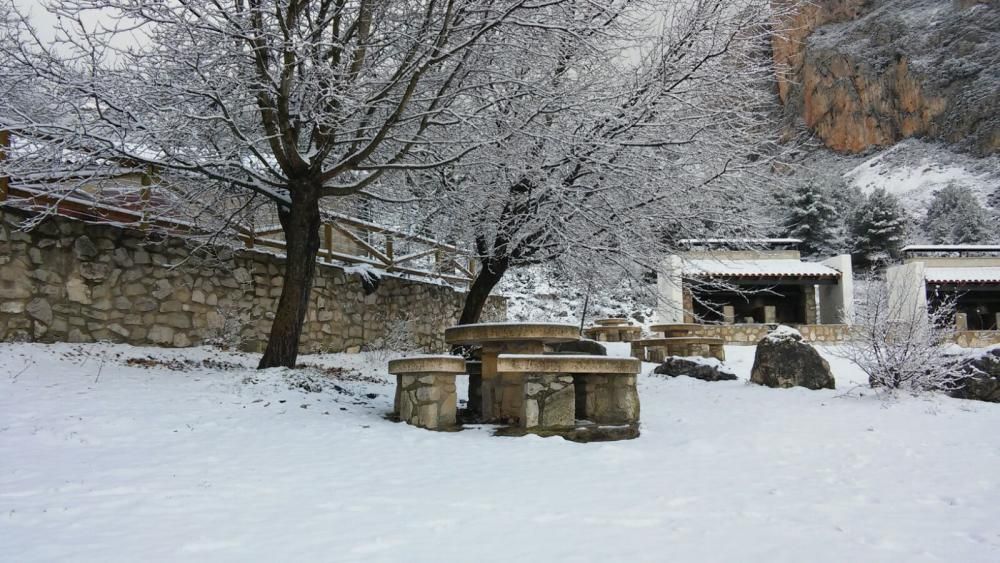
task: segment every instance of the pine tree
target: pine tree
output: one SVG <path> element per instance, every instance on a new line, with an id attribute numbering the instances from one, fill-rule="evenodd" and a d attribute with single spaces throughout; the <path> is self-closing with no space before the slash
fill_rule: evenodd
<path id="1" fill-rule="evenodd" d="M 931 242 L 935 244 L 970 244 L 986 242 L 992 237 L 991 216 L 980 203 L 973 192 L 968 187 L 949 184 L 948 186 L 936 192 L 928 208 L 922 224 L 924 231 Z"/>
<path id="2" fill-rule="evenodd" d="M 905 240 L 907 229 L 907 216 L 898 198 L 881 187 L 872 192 L 859 207 L 852 218 L 850 228 L 854 261 L 860 266 L 867 266 L 898 258 Z"/>
<path id="3" fill-rule="evenodd" d="M 838 219 L 838 213 L 826 191 L 810 182 L 796 187 L 784 201 L 787 211 L 783 224 L 784 231 L 789 237 L 801 239 L 800 249 L 806 256 L 817 256 L 832 253 L 836 247 Z"/>

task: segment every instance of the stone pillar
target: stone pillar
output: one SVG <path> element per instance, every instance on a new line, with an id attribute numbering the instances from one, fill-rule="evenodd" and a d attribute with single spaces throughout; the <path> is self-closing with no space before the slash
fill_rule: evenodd
<path id="1" fill-rule="evenodd" d="M 431 429 L 449 428 L 456 424 L 457 397 L 455 387 L 455 375 L 447 374 L 429 374 L 411 373 L 400 375 L 400 388 L 399 415 L 401 420 L 415 426 Z"/>
<path id="2" fill-rule="evenodd" d="M 607 374 L 596 373 L 592 374 L 575 374 L 577 385 L 577 417 L 601 424 L 613 424 L 618 425 L 633 424 L 639 421 L 640 408 L 639 398 L 636 386 L 636 375 L 632 374 L 613 373 Z"/>
<path id="3" fill-rule="evenodd" d="M 657 272 L 657 317 L 660 322 L 667 323 L 677 323 L 682 322 L 683 318 L 684 305 L 682 293 L 682 263 L 679 256 L 674 255 L 667 258 Z"/>
<path id="4" fill-rule="evenodd" d="M 764 324 L 776 324 L 776 306 L 764 306 Z"/>
<path id="5" fill-rule="evenodd" d="M 645 361 L 646 357 L 646 348 L 643 343 L 642 339 L 636 339 L 630 343 L 631 356 L 636 359 L 640 361 Z"/>
<path id="6" fill-rule="evenodd" d="M 734 306 L 730 305 L 723 305 L 723 323 L 728 325 L 735 323 L 735 310 Z"/>
<path id="7" fill-rule="evenodd" d="M 522 407 L 523 381 L 521 374 L 497 374 L 497 357 L 498 353 L 513 354 L 541 354 L 545 352 L 545 347 L 541 342 L 525 341 L 521 342 L 490 343 L 483 346 L 482 367 L 482 408 L 484 421 L 501 421 L 507 419 L 514 419 L 520 416 Z"/>
<path id="8" fill-rule="evenodd" d="M 528 430 L 564 430 L 575 426 L 575 396 L 572 376 L 567 374 L 543 373 L 522 373 L 524 396 L 519 417 L 521 426 Z"/>
<path id="9" fill-rule="evenodd" d="M 956 313 L 955 320 L 955 327 L 957 331 L 968 331 L 968 319 L 966 313 Z"/>
<path id="10" fill-rule="evenodd" d="M 466 370 L 469 376 L 469 380 L 467 409 L 471 412 L 480 417 L 482 416 L 482 362 L 475 360 L 466 360 Z"/>
<path id="11" fill-rule="evenodd" d="M 689 324 L 695 322 L 694 311 L 694 305 L 693 294 L 689 288 L 683 288 L 683 303 L 684 307 L 683 322 Z"/>
<path id="12" fill-rule="evenodd" d="M 996 313 L 995 318 L 994 330 L 1000 330 L 1000 312 Z"/>
<path id="13" fill-rule="evenodd" d="M 402 375 L 396 375 L 396 385 L 394 397 L 394 401 L 392 414 L 398 416 L 400 412 L 400 404 L 402 384 Z"/>
<path id="14" fill-rule="evenodd" d="M 810 325 L 818 324 L 817 315 L 816 285 L 805 285 L 803 288 L 803 303 L 805 324 Z"/>

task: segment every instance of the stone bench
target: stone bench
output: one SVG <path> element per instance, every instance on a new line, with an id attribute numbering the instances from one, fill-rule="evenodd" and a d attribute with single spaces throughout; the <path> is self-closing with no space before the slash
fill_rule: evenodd
<path id="1" fill-rule="evenodd" d="M 497 371 L 505 381 L 517 381 L 516 385 L 509 385 L 502 390 L 504 397 L 512 399 L 503 404 L 504 414 L 517 421 L 519 426 L 527 430 L 566 430 L 574 427 L 576 419 L 585 419 L 599 424 L 632 425 L 639 421 L 639 399 L 636 387 L 636 379 L 641 367 L 640 362 L 632 358 L 624 358 L 578 355 L 525 355 L 503 354 L 498 356 Z M 520 400 L 512 400 L 515 393 Z"/>
<path id="2" fill-rule="evenodd" d="M 390 360 L 388 371 L 397 377 L 396 393 L 394 403 L 394 412 L 403 422 L 423 428 L 434 429 L 450 428 L 456 424 L 457 399 L 454 376 L 467 373 L 466 362 L 461 356 L 435 355 L 433 356 L 419 356 Z"/>
<path id="3" fill-rule="evenodd" d="M 586 337 L 599 342 L 631 342 L 637 340 L 641 337 L 641 327 L 624 324 L 625 325 L 601 325 L 588 327 L 583 330 Z"/>
<path id="4" fill-rule="evenodd" d="M 635 358 L 645 361 L 654 362 L 662 362 L 667 356 L 692 356 L 711 357 L 725 362 L 724 339 L 712 337 L 689 337 L 675 337 L 646 339 L 638 341 L 632 343 L 632 353 Z"/>

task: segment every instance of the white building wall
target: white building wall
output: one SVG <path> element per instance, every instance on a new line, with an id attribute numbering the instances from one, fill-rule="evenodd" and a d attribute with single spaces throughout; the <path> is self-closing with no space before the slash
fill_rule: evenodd
<path id="1" fill-rule="evenodd" d="M 822 261 L 822 264 L 842 272 L 839 283 L 835 285 L 818 285 L 818 298 L 820 310 L 819 324 L 852 324 L 854 315 L 853 267 L 850 255 L 842 254 Z"/>
<path id="2" fill-rule="evenodd" d="M 657 273 L 657 319 L 659 323 L 682 323 L 684 318 L 684 311 L 682 277 L 682 259 L 675 255 L 667 258 L 661 268 Z"/>
<path id="3" fill-rule="evenodd" d="M 890 267 L 886 270 L 886 282 L 888 286 L 888 305 L 890 313 L 896 320 L 917 319 L 919 314 L 925 314 L 927 308 L 925 274 L 925 264 L 921 262 L 913 262 Z"/>

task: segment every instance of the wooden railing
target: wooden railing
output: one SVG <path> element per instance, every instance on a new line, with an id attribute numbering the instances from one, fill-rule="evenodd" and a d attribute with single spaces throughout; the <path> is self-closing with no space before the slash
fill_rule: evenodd
<path id="1" fill-rule="evenodd" d="M 404 232 L 336 213 L 324 212 L 320 235 L 323 244 L 317 259 L 328 264 L 334 261 L 355 265 L 365 264 L 386 272 L 441 280 L 460 285 L 469 285 L 474 277 L 474 261 L 462 259 L 463 254 L 458 248 L 430 238 Z M 152 229 L 174 236 L 211 234 L 210 232 L 191 223 L 176 219 L 154 217 L 144 209 L 133 209 L 107 205 L 71 195 L 17 187 L 4 182 L 1 187 L 5 188 L 0 195 L 0 206 L 7 204 L 38 213 L 51 213 L 88 222 L 112 224 L 144 230 Z M 236 224 L 237 236 L 247 249 L 262 247 L 283 251 L 285 246 L 280 225 L 258 229 Z M 140 204 L 149 203 L 149 187 L 141 186 Z"/>
<path id="2" fill-rule="evenodd" d="M 440 279 L 448 282 L 466 285 L 474 278 L 475 265 L 471 260 L 463 265 L 462 254 L 458 248 L 430 238 L 404 232 L 336 213 L 325 212 L 320 230 L 321 246 L 318 259 L 324 262 L 340 261 L 350 264 L 365 264 L 386 272 Z M 240 237 L 247 248 L 263 247 L 284 250 L 286 242 L 280 238 L 282 231 L 280 226 L 257 228 L 239 226 Z"/>

